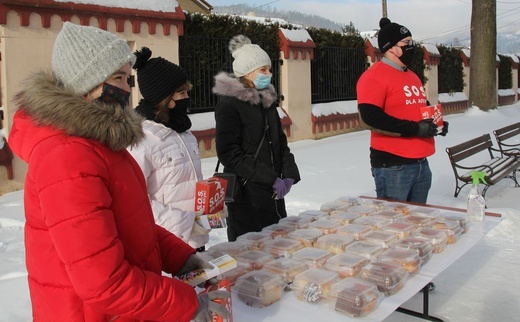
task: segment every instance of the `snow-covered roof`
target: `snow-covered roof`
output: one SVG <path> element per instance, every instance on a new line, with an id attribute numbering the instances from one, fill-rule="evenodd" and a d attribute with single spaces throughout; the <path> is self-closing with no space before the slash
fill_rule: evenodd
<path id="1" fill-rule="evenodd" d="M 333 102 L 325 103 L 312 104 L 311 108 L 312 110 L 312 115 L 317 117 L 322 116 L 326 116 L 334 114 L 349 114 L 358 113 L 357 104 L 357 100 L 350 101 L 337 101 Z"/>
<path id="2" fill-rule="evenodd" d="M 424 43 L 426 44 L 422 44 L 423 48 L 425 48 L 429 53 L 437 55 L 440 55 L 440 53 L 438 49 L 435 45 Z"/>
<path id="3" fill-rule="evenodd" d="M 499 89 L 498 92 L 498 96 L 514 96 L 515 94 L 514 90 L 512 89 Z"/>
<path id="4" fill-rule="evenodd" d="M 295 29 L 291 30 L 283 28 L 279 28 L 287 40 L 289 40 L 293 42 L 305 42 L 308 40 L 313 40 L 306 29 Z"/>
<path id="5" fill-rule="evenodd" d="M 501 54 L 503 55 L 511 58 L 514 63 L 519 63 L 520 61 L 518 57 L 519 56 L 517 56 L 514 54 Z"/>
<path id="6" fill-rule="evenodd" d="M 463 50 L 462 48 L 462 51 L 467 58 L 470 58 L 470 49 L 468 49 L 464 48 Z"/>
<path id="7" fill-rule="evenodd" d="M 370 38 L 375 37 L 377 32 L 378 32 L 377 30 L 374 30 L 370 31 L 364 31 L 360 32 L 360 36 L 364 38 Z"/>
<path id="8" fill-rule="evenodd" d="M 368 38 L 368 39 L 373 47 L 375 48 L 379 48 L 378 45 L 378 39 L 375 37 L 370 37 L 372 38 Z"/>
<path id="9" fill-rule="evenodd" d="M 456 102 L 467 101 L 468 99 L 466 95 L 462 92 L 455 92 L 451 93 L 439 93 L 438 96 L 438 101 L 441 103 Z"/>
<path id="10" fill-rule="evenodd" d="M 139 0 L 53 0 L 56 2 L 62 2 L 60 3 L 70 2 L 78 4 L 83 4 L 96 5 L 108 7 L 123 8 L 142 10 L 156 11 L 161 12 L 176 12 L 176 8 L 179 6 L 177 0 L 145 0 L 147 1 Z"/>

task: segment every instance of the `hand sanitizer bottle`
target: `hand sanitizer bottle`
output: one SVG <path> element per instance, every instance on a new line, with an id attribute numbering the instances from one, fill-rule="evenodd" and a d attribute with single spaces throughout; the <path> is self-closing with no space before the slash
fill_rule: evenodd
<path id="1" fill-rule="evenodd" d="M 486 183 L 485 178 L 486 172 L 473 171 L 470 173 L 473 181 L 472 186 L 468 195 L 467 204 L 467 213 L 470 220 L 477 221 L 483 221 L 485 213 L 485 201 L 480 192 L 478 187 L 480 182 Z"/>

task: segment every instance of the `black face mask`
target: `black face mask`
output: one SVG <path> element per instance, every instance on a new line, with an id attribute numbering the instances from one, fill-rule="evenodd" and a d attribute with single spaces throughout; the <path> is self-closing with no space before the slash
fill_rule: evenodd
<path id="1" fill-rule="evenodd" d="M 179 133 L 184 132 L 191 128 L 192 123 L 190 119 L 187 114 L 188 109 L 191 105 L 191 100 L 188 96 L 188 98 L 177 100 L 175 100 L 175 107 L 169 110 L 169 120 L 167 126 Z"/>
<path id="2" fill-rule="evenodd" d="M 402 51 L 402 55 L 399 57 L 398 57 L 401 62 L 407 66 L 409 66 L 412 62 L 414 58 L 415 50 L 415 46 L 413 45 L 406 45 L 404 46 L 398 46 L 400 47 Z"/>
<path id="3" fill-rule="evenodd" d="M 106 83 L 104 83 L 101 95 L 96 100 L 103 103 L 112 105 L 117 103 L 123 109 L 129 104 L 130 92 L 124 90 L 116 86 Z"/>

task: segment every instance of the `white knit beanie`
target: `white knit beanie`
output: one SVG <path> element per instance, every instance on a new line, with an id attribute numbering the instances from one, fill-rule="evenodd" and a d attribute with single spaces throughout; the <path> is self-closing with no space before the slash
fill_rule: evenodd
<path id="1" fill-rule="evenodd" d="M 236 77 L 241 77 L 250 73 L 260 67 L 265 66 L 271 67 L 271 60 L 268 54 L 259 46 L 255 44 L 252 44 L 250 39 L 243 35 L 239 35 L 232 38 L 229 45 L 229 49 L 234 59 L 233 64 L 233 71 Z"/>
<path id="2" fill-rule="evenodd" d="M 67 88 L 80 95 L 84 95 L 107 79 L 111 75 L 123 66 L 130 62 L 132 66 L 135 61 L 135 56 L 131 51 L 126 41 L 109 32 L 90 26 L 80 26 L 69 22 L 65 22 L 55 41 L 52 57 L 52 71 L 60 82 Z"/>

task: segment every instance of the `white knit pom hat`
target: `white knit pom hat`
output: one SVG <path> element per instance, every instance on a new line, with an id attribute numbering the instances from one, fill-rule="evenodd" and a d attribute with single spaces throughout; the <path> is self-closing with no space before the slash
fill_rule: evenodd
<path id="1" fill-rule="evenodd" d="M 271 67 L 271 60 L 268 54 L 259 46 L 255 44 L 252 44 L 250 39 L 243 35 L 239 35 L 232 38 L 229 45 L 229 49 L 234 59 L 233 64 L 233 71 L 236 77 L 241 77 L 250 73 L 260 67 L 265 66 Z"/>
<path id="2" fill-rule="evenodd" d="M 55 41 L 52 57 L 52 71 L 60 82 L 67 88 L 80 95 L 84 95 L 107 79 L 111 75 L 123 66 L 130 62 L 132 66 L 135 61 L 135 56 L 130 49 L 126 41 L 109 32 L 90 26 L 80 26 L 69 22 L 65 22 Z"/>

